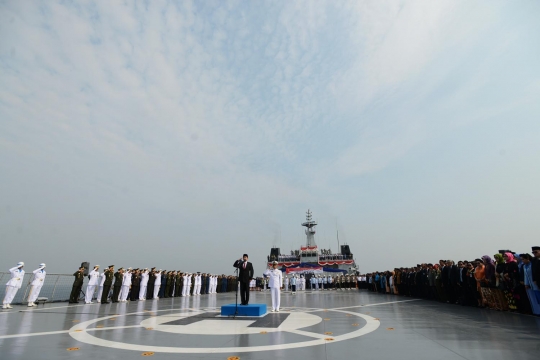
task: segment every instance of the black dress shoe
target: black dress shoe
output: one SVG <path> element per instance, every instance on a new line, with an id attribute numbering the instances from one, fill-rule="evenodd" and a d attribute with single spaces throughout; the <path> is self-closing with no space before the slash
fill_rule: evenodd
<path id="1" fill-rule="evenodd" d="M 100 302 L 103 304 L 107 304 L 111 303 L 107 301 L 105 302 Z"/>

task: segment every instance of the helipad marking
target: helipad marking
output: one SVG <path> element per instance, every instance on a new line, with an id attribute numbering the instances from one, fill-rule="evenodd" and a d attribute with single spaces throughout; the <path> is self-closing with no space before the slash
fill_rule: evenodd
<path id="1" fill-rule="evenodd" d="M 0 336 L 0 339 L 16 338 L 23 337 L 41 336 L 46 335 L 52 335 L 69 333 L 71 331 L 69 330 L 63 330 L 59 331 L 41 332 L 23 334 L 3 335 Z"/>
<path id="2" fill-rule="evenodd" d="M 365 326 L 357 330 L 329 339 L 327 335 L 310 332 L 292 328 L 290 330 L 278 329 L 274 331 L 288 332 L 303 335 L 314 338 L 314 340 L 283 344 L 261 346 L 235 347 L 203 348 L 192 348 L 174 347 L 158 346 L 124 343 L 112 341 L 95 337 L 85 331 L 76 333 L 71 331 L 69 335 L 75 339 L 84 343 L 118 349 L 148 352 L 179 353 L 215 353 L 248 352 L 281 350 L 305 347 L 310 346 L 323 345 L 330 341 L 337 342 L 346 340 L 361 336 L 376 330 L 380 326 L 380 322 L 376 321 L 371 317 L 363 314 L 348 311 L 333 309 L 328 310 L 348 314 L 362 318 L 366 321 Z M 85 329 L 90 325 L 103 320 L 107 319 L 107 317 L 86 321 L 71 329 Z M 139 314 L 142 312 L 136 312 L 128 315 Z M 152 320 L 159 320 L 155 316 Z M 265 329 L 269 332 L 273 329 Z M 318 309 L 315 311 L 320 311 L 323 309 Z"/>
<path id="3" fill-rule="evenodd" d="M 355 306 L 351 306 L 336 308 L 332 310 L 335 310 L 350 309 L 354 308 L 367 307 L 383 305 L 399 303 L 416 301 L 420 301 L 423 299 L 410 299 L 406 300 L 403 300 L 387 302 L 371 304 L 361 305 Z"/>
<path id="4" fill-rule="evenodd" d="M 44 332 L 27 333 L 23 334 L 0 335 L 0 339 L 4 339 L 26 337 L 41 336 L 50 335 L 54 335 L 68 333 L 77 329 L 82 324 L 78 324 L 68 330 L 64 330 Z M 85 331 L 92 331 L 107 330 L 116 329 L 133 328 L 140 327 L 140 325 L 135 325 L 133 326 L 118 326 L 114 327 L 94 328 L 89 328 Z M 183 311 L 191 309 L 179 308 L 168 309 L 156 310 L 160 312 L 173 311 Z M 129 315 L 144 314 L 143 312 L 126 313 L 125 315 Z M 84 306 L 88 304 L 86 304 L 82 305 L 64 306 L 62 307 L 69 307 Z M 111 315 L 111 317 L 116 317 L 121 315 L 116 314 L 115 315 Z M 104 317 L 99 320 L 107 319 L 109 317 Z M 38 310 L 43 310 L 42 308 Z M 24 312 L 23 310 L 19 312 Z"/>

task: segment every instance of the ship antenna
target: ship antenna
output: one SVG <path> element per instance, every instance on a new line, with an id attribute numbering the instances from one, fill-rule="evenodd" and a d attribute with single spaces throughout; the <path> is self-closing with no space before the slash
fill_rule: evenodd
<path id="1" fill-rule="evenodd" d="M 338 251 L 342 251 L 340 249 L 339 238 L 339 234 L 337 224 L 337 218 L 336 221 L 336 229 L 337 239 L 338 247 Z"/>
<path id="2" fill-rule="evenodd" d="M 312 214 L 310 210 L 308 209 L 306 213 L 306 221 L 300 225 L 306 227 L 305 233 L 306 235 L 306 246 L 309 247 L 316 246 L 314 236 L 316 232 L 314 228 L 317 224 L 317 222 L 312 220 Z"/>

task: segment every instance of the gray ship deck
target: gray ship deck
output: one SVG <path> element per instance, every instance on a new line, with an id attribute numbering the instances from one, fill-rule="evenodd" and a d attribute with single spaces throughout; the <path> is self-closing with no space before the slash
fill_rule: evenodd
<path id="1" fill-rule="evenodd" d="M 405 359 L 537 359 L 540 352 L 540 318 L 437 303 L 422 300 L 374 294 L 365 292 L 308 291 L 296 295 L 282 294 L 282 313 L 268 313 L 265 317 L 236 320 L 216 317 L 220 305 L 234 302 L 234 294 L 205 295 L 197 297 L 164 299 L 153 301 L 101 305 L 72 305 L 57 303 L 31 308 L 16 306 L 11 310 L 0 313 L 0 350 L 2 360 L 21 359 L 71 359 L 75 358 L 124 359 L 143 355 L 161 359 L 226 359 L 230 357 L 245 359 L 390 359 L 394 358 Z M 270 292 L 251 292 L 251 303 L 271 303 Z"/>

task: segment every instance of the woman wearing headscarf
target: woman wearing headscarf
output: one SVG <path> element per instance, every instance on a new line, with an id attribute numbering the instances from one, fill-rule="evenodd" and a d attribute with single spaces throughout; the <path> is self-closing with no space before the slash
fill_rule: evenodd
<path id="1" fill-rule="evenodd" d="M 392 286 L 393 294 L 395 295 L 399 295 L 398 287 L 397 283 L 398 275 L 398 271 L 400 270 L 395 269 L 393 273 L 392 271 Z"/>
<path id="2" fill-rule="evenodd" d="M 494 255 L 494 257 L 496 264 L 496 268 L 495 272 L 496 278 L 496 287 L 502 290 L 504 288 L 502 278 L 503 280 L 503 275 L 505 267 L 505 262 L 502 254 L 498 253 Z"/>
<path id="3" fill-rule="evenodd" d="M 481 259 L 476 259 L 475 262 L 476 262 L 476 266 L 474 270 L 474 277 L 476 281 L 477 296 L 478 304 L 479 307 L 484 307 L 484 303 L 486 303 L 486 301 L 483 296 L 483 294 L 481 288 L 482 283 L 485 281 L 485 266 Z"/>
<path id="4" fill-rule="evenodd" d="M 499 309 L 496 302 L 495 297 L 491 289 L 495 287 L 496 280 L 495 277 L 495 265 L 493 261 L 489 255 L 482 256 L 482 261 L 484 265 L 484 279 L 481 283 L 481 289 L 483 297 L 487 306 L 491 309 Z"/>
<path id="5" fill-rule="evenodd" d="M 540 303 L 535 293 L 540 290 L 533 280 L 532 267 L 531 261 L 532 257 L 528 254 L 521 254 L 520 257 L 523 263 L 522 267 L 523 277 L 523 284 L 529 300 L 531 308 L 533 314 L 540 315 Z"/>
<path id="6" fill-rule="evenodd" d="M 495 267 L 495 275 L 496 281 L 495 286 L 497 287 L 492 289 L 492 292 L 496 300 L 498 306 L 498 310 L 508 311 L 508 303 L 505 296 L 504 291 L 504 279 L 503 275 L 505 267 L 504 259 L 502 254 L 498 253 L 494 255 L 494 257 L 496 262 Z"/>
<path id="7" fill-rule="evenodd" d="M 502 255 L 505 261 L 505 268 L 503 274 L 504 288 L 505 288 L 504 292 L 507 300 L 510 311 L 518 311 L 517 305 L 515 299 L 515 293 L 517 285 L 519 281 L 519 269 L 516 260 L 511 252 L 507 252 Z"/>

